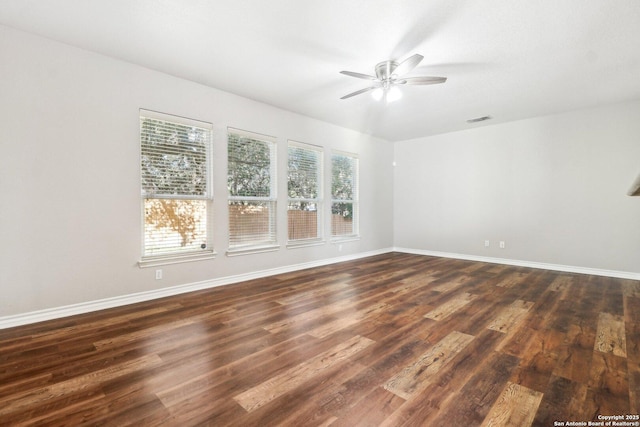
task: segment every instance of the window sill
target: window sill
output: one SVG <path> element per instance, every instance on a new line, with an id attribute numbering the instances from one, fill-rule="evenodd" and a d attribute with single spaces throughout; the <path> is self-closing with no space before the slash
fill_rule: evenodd
<path id="1" fill-rule="evenodd" d="M 207 251 L 207 252 L 177 255 L 173 254 L 160 256 L 146 257 L 138 261 L 138 267 L 143 268 L 172 264 L 183 263 L 204 260 L 213 259 L 216 257 L 217 253 L 213 251 Z"/>
<path id="2" fill-rule="evenodd" d="M 255 246 L 243 248 L 236 248 L 227 250 L 226 255 L 230 257 L 243 255 L 247 255 L 259 253 L 272 252 L 280 250 L 280 245 L 266 245 L 264 246 Z"/>
<path id="3" fill-rule="evenodd" d="M 307 240 L 291 241 L 287 243 L 286 247 L 288 248 L 286 249 L 291 249 L 307 247 L 325 245 L 326 241 L 322 239 L 309 239 Z"/>
<path id="4" fill-rule="evenodd" d="M 359 241 L 361 236 L 357 235 L 349 235 L 347 236 L 333 236 L 331 239 L 331 243 L 334 244 L 341 244 L 347 242 L 355 241 Z"/>

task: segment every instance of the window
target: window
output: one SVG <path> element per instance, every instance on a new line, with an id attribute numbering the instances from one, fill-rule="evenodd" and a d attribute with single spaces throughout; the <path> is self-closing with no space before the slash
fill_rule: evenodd
<path id="1" fill-rule="evenodd" d="M 357 156 L 353 154 L 334 152 L 332 156 L 331 170 L 332 176 L 332 187 L 331 216 L 332 237 L 336 238 L 355 237 L 358 235 L 358 160 Z"/>
<path id="2" fill-rule="evenodd" d="M 228 157 L 229 225 L 229 250 L 249 250 L 274 248 L 277 242 L 276 237 L 276 143 L 275 138 L 234 129 L 229 129 L 228 138 Z"/>
<path id="3" fill-rule="evenodd" d="M 291 244 L 303 244 L 318 241 L 321 237 L 321 192 L 322 148 L 293 141 L 289 141 L 288 148 L 288 239 Z"/>
<path id="4" fill-rule="evenodd" d="M 178 256 L 212 256 L 211 237 L 209 223 L 212 200 L 210 174 L 211 124 L 184 118 L 145 110 L 140 110 L 141 175 L 141 185 L 143 204 L 143 259 L 141 267 L 146 259 L 171 258 Z"/>

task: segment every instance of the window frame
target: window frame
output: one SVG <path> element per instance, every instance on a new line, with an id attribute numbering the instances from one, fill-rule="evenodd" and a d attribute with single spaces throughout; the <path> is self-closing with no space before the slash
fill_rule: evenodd
<path id="1" fill-rule="evenodd" d="M 324 151 L 323 147 L 293 140 L 288 140 L 287 149 L 287 247 L 291 248 L 320 245 L 325 243 L 323 232 L 324 228 L 324 212 L 323 193 L 324 189 L 323 180 Z M 316 198 L 292 198 L 289 193 L 290 171 L 289 164 L 291 148 L 300 149 L 315 152 L 317 156 L 316 181 Z M 290 211 L 295 210 L 289 208 L 291 204 L 296 202 L 311 203 L 315 204 L 316 208 L 316 237 L 309 238 L 291 239 L 289 232 L 289 219 Z"/>
<path id="2" fill-rule="evenodd" d="M 227 127 L 227 200 L 228 212 L 232 202 L 269 203 L 268 235 L 272 237 L 266 240 L 251 242 L 244 244 L 232 244 L 231 216 L 227 224 L 228 236 L 228 244 L 227 255 L 230 256 L 265 252 L 274 251 L 279 249 L 277 230 L 277 209 L 278 205 L 277 182 L 277 138 L 272 136 L 267 135 L 230 127 Z M 240 196 L 232 195 L 229 189 L 229 181 L 231 169 L 231 162 L 229 162 L 229 141 L 232 134 L 267 144 L 269 151 L 270 160 L 269 167 L 269 196 Z"/>
<path id="3" fill-rule="evenodd" d="M 139 109 L 139 156 L 141 203 L 141 257 L 138 263 L 139 267 L 146 267 L 194 261 L 214 258 L 216 254 L 213 245 L 213 172 L 212 164 L 213 134 L 213 127 L 211 123 L 176 115 L 143 109 Z M 205 190 L 203 195 L 187 194 L 162 194 L 146 191 L 143 184 L 143 177 L 144 173 L 142 163 L 144 155 L 143 138 L 143 129 L 142 125 L 144 119 L 150 119 L 187 127 L 198 128 L 206 131 L 205 152 Z M 152 253 L 147 246 L 146 232 L 147 226 L 145 211 L 147 200 L 167 200 L 204 201 L 205 215 L 205 249 L 179 250 L 156 253 Z"/>
<path id="4" fill-rule="evenodd" d="M 351 240 L 357 240 L 360 238 L 359 225 L 359 214 L 360 210 L 359 201 L 359 158 L 358 154 L 339 150 L 332 150 L 331 155 L 331 200 L 329 210 L 331 217 L 331 242 L 339 242 Z M 334 157 L 343 157 L 351 159 L 353 166 L 351 191 L 352 195 L 352 199 L 336 198 L 334 191 Z M 351 233 L 345 234 L 334 234 L 333 211 L 333 206 L 338 203 L 350 203 L 352 207 L 352 229 Z"/>

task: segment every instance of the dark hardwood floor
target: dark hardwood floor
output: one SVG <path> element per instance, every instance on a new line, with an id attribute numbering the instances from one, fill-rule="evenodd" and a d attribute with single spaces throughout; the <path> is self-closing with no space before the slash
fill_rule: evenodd
<path id="1" fill-rule="evenodd" d="M 629 416 L 628 422 L 635 423 L 640 412 L 640 282 L 636 281 L 395 253 L 316 268 L 89 314 L 0 331 L 0 425 L 90 425 L 377 426 L 552 426 L 567 422 L 603 421 L 600 416 Z"/>

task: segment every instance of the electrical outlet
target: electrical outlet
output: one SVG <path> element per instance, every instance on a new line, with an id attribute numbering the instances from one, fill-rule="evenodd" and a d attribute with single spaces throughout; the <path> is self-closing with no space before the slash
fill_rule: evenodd
<path id="1" fill-rule="evenodd" d="M 502 249 L 506 248 L 505 247 L 505 243 L 504 241 L 500 241 L 499 246 Z"/>
<path id="2" fill-rule="evenodd" d="M 162 269 L 157 269 L 155 272 L 155 276 L 156 280 L 161 280 L 163 276 L 163 272 Z"/>
<path id="3" fill-rule="evenodd" d="M 484 242 L 484 246 L 488 248 L 490 246 L 490 242 L 489 240 L 485 240 Z"/>

